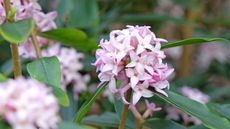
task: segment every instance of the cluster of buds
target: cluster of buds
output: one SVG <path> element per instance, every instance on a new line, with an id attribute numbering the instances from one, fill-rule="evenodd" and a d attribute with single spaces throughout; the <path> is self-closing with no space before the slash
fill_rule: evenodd
<path id="1" fill-rule="evenodd" d="M 1 117 L 10 124 L 13 129 L 57 129 L 57 124 L 60 119 L 58 115 L 59 107 L 56 98 L 52 94 L 51 89 L 48 88 L 43 84 L 34 80 L 30 79 L 25 79 L 21 77 L 19 77 L 19 78 L 2 83 L 0 83 L 0 117 Z"/>
<path id="2" fill-rule="evenodd" d="M 119 30 L 115 30 L 110 33 L 110 40 L 101 40 L 100 44 L 101 48 L 96 51 L 96 62 L 93 64 L 96 66 L 99 78 L 102 83 L 109 81 L 109 89 L 114 93 L 119 93 L 120 97 L 123 99 L 124 103 L 130 103 L 125 100 L 124 94 L 130 89 L 133 93 L 132 98 L 132 104 L 135 105 L 139 100 L 142 96 L 146 98 L 152 97 L 154 91 L 162 94 L 166 96 L 168 95 L 164 90 L 165 88 L 169 88 L 169 84 L 167 78 L 173 71 L 173 69 L 168 68 L 167 64 L 162 63 L 165 56 L 164 51 L 161 51 L 161 42 L 167 42 L 165 39 L 157 38 L 154 33 L 150 31 L 150 27 L 146 26 L 128 26 L 128 29 Z M 116 80 L 120 80 L 122 83 L 118 88 L 116 85 Z"/>

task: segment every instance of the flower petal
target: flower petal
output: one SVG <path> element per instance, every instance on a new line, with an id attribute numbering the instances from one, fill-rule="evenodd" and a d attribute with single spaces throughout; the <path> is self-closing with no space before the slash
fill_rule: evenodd
<path id="1" fill-rule="evenodd" d="M 117 92 L 116 85 L 116 83 L 115 78 L 111 78 L 110 82 L 109 83 L 109 88 L 112 93 L 113 93 Z"/>
<path id="2" fill-rule="evenodd" d="M 133 92 L 132 100 L 132 104 L 135 105 L 140 99 L 142 97 L 141 92 L 137 91 L 135 92 Z"/>
<path id="3" fill-rule="evenodd" d="M 142 89 L 141 92 L 142 96 L 146 98 L 152 97 L 154 95 L 153 92 L 147 89 Z"/>
<path id="4" fill-rule="evenodd" d="M 130 80 L 131 82 L 131 87 L 134 88 L 136 86 L 139 81 L 139 80 L 136 76 L 132 76 Z"/>

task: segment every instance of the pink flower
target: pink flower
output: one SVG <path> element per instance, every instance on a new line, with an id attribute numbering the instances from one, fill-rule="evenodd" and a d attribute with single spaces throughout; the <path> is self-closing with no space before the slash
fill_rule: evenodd
<path id="1" fill-rule="evenodd" d="M 129 103 L 124 99 L 124 95 L 126 91 L 131 88 L 133 92 L 132 104 L 136 104 L 142 96 L 147 98 L 152 96 L 154 91 L 150 90 L 151 88 L 157 92 L 167 95 L 162 89 L 169 88 L 169 84 L 167 78 L 173 71 L 173 69 L 168 68 L 167 64 L 162 63 L 165 57 L 164 52 L 160 50 L 161 46 L 161 42 L 168 42 L 163 39 L 157 38 L 153 32 L 151 32 L 148 26 L 128 26 L 128 29 L 119 30 L 115 30 L 110 33 L 110 40 L 100 40 L 100 46 L 101 48 L 96 51 L 96 60 L 94 64 L 96 67 L 97 72 L 99 72 L 98 76 L 101 82 L 109 81 L 109 89 L 114 93 L 119 93 L 121 97 L 125 103 Z M 121 86 L 116 86 L 116 80 L 119 80 L 123 82 Z"/>
<path id="2" fill-rule="evenodd" d="M 149 101 L 145 100 L 145 105 L 146 103 L 147 110 L 149 110 L 149 115 L 152 116 L 154 112 L 160 111 L 162 108 L 161 107 L 157 107 L 155 103 L 150 103 Z M 147 114 L 146 113 L 146 115 L 147 115 Z"/>
<path id="3" fill-rule="evenodd" d="M 58 123 L 60 119 L 58 115 L 59 107 L 56 99 L 52 93 L 51 94 L 51 90 L 41 83 L 31 79 L 25 79 L 21 77 L 20 77 L 15 80 L 8 80 L 7 82 L 1 83 L 0 84 L 0 116 L 7 122 L 11 125 L 13 129 L 57 129 L 57 123 Z"/>
<path id="4" fill-rule="evenodd" d="M 181 93 L 185 96 L 189 98 L 204 104 L 209 102 L 209 98 L 210 100 L 209 96 L 203 93 L 199 90 L 195 88 L 192 88 L 187 86 L 183 86 L 181 89 Z"/>
<path id="5" fill-rule="evenodd" d="M 14 20 L 17 21 L 31 18 L 35 20 L 36 26 L 37 27 L 36 29 L 42 32 L 57 28 L 56 27 L 56 23 L 54 21 L 57 15 L 57 13 L 55 12 L 50 12 L 46 14 L 43 12 L 42 11 L 40 6 L 37 0 L 11 0 L 11 8 L 17 9 L 16 10 L 16 14 L 15 12 Z M 35 51 L 33 47 L 31 38 L 28 38 L 26 42 L 19 47 L 19 49 L 20 55 L 26 58 L 35 58 Z M 1 4 L 0 5 L 0 24 L 2 24 L 5 22 L 6 18 L 6 13 L 3 6 L 4 5 L 4 1 L 2 0 L 0 0 Z M 38 41 L 38 42 L 41 47 L 48 44 L 50 42 L 46 39 L 38 36 L 36 37 Z"/>

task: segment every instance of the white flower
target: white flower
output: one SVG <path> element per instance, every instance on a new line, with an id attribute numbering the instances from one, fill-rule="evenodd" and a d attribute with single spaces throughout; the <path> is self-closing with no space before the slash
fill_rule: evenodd
<path id="1" fill-rule="evenodd" d="M 51 94 L 51 89 L 48 88 L 43 84 L 34 80 L 30 79 L 25 79 L 21 77 L 19 77 L 19 78 L 2 83 L 0 83 L 0 116 L 7 122 L 11 125 L 13 129 L 57 129 L 57 124 L 60 119 L 58 115 L 59 107 L 56 99 L 52 93 Z"/>

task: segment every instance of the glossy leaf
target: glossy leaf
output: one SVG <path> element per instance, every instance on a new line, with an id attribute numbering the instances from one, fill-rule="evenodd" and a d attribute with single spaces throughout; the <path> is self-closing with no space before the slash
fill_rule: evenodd
<path id="1" fill-rule="evenodd" d="M 169 120 L 166 120 L 154 118 L 152 119 L 148 119 L 150 120 L 145 121 L 144 126 L 148 127 L 152 129 L 188 129 L 183 126 L 179 124 Z"/>
<path id="2" fill-rule="evenodd" d="M 95 40 L 89 39 L 85 33 L 77 29 L 61 28 L 57 29 L 44 32 L 40 32 L 39 35 L 46 38 L 53 40 L 58 41 L 66 45 L 77 48 L 77 49 L 85 51 L 86 50 L 93 50 L 97 48 L 98 46 Z"/>
<path id="3" fill-rule="evenodd" d="M 228 119 L 229 121 L 230 119 L 230 104 L 223 104 L 223 105 L 211 103 L 209 104 L 208 105 L 208 106 L 211 110 L 215 112 L 221 116 L 222 116 Z"/>
<path id="4" fill-rule="evenodd" d="M 46 57 L 44 58 L 43 58 L 36 60 L 32 62 L 27 65 L 27 69 L 31 77 L 40 81 L 51 86 L 53 86 L 60 87 L 61 79 L 60 64 L 57 58 L 55 57 Z"/>
<path id="5" fill-rule="evenodd" d="M 204 125 L 209 128 L 214 129 L 230 129 L 230 122 L 226 119 L 217 115 L 209 110 L 207 106 L 196 101 L 192 100 L 180 95 L 170 91 L 168 91 L 168 96 L 170 97 L 166 97 L 158 94 L 156 95 L 165 101 L 173 105 L 182 111 L 197 118 L 197 119 L 201 120 Z"/>
<path id="6" fill-rule="evenodd" d="M 109 82 L 106 82 L 102 84 L 93 95 L 93 96 L 86 101 L 81 107 L 77 113 L 75 118 L 75 122 L 80 123 L 81 123 L 81 122 L 83 118 L 86 114 L 92 105 L 96 100 L 96 99 L 102 92 L 108 83 Z"/>
<path id="7" fill-rule="evenodd" d="M 229 41 L 223 38 L 189 38 L 191 39 L 187 39 L 173 42 L 169 42 L 165 44 L 162 45 L 161 48 L 162 49 L 170 48 L 180 46 L 189 45 L 198 44 L 210 42 L 229 42 Z"/>
<path id="8" fill-rule="evenodd" d="M 33 20 L 31 19 L 26 19 L 28 20 L 23 20 L 11 23 L 6 23 L 1 25 L 0 28 L 0 35 L 6 40 L 12 43 L 15 43 L 20 44 L 26 41 L 29 35 L 34 28 L 35 24 Z"/>
<path id="9" fill-rule="evenodd" d="M 60 104 L 64 106 L 68 106 L 69 104 L 68 96 L 67 96 L 65 92 L 60 89 L 61 78 L 60 65 L 60 64 L 57 58 L 55 57 L 46 57 L 34 61 L 28 64 L 27 65 L 27 70 L 31 77 L 52 87 L 54 95 L 56 96 Z"/>
<path id="10" fill-rule="evenodd" d="M 78 125 L 74 123 L 70 122 L 63 122 L 59 124 L 59 128 L 57 129 L 96 129 L 94 128 L 82 125 Z"/>

